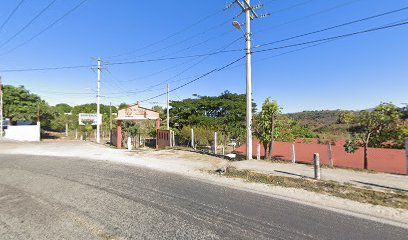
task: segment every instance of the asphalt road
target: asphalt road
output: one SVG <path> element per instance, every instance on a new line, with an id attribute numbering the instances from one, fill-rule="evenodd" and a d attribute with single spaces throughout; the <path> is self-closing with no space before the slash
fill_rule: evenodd
<path id="1" fill-rule="evenodd" d="M 94 161 L 75 158 L 64 158 L 16 155 L 0 155 L 0 239 L 372 239 L 407 239 L 408 230 L 375 222 L 274 198 L 205 183 L 178 175 L 160 172 L 148 169 L 102 161 Z"/>

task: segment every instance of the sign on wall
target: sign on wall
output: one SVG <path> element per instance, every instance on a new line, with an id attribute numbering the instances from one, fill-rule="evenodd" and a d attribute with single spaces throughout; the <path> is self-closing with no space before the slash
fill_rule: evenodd
<path id="1" fill-rule="evenodd" d="M 81 113 L 79 113 L 78 118 L 79 125 L 84 125 L 88 124 L 93 125 L 97 125 L 99 119 L 99 123 L 100 125 L 102 122 L 102 114 L 99 114 L 99 118 L 97 117 L 97 114 Z"/>

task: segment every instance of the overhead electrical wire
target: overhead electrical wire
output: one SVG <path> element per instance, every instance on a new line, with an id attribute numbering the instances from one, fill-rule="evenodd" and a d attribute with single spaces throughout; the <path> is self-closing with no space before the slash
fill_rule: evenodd
<path id="1" fill-rule="evenodd" d="M 293 9 L 297 7 L 305 5 L 312 2 L 314 0 L 308 0 L 298 3 L 295 4 L 278 10 L 271 12 L 268 14 L 272 15 L 283 12 Z"/>
<path id="2" fill-rule="evenodd" d="M 230 19 L 222 23 L 209 28 L 206 30 L 202 32 L 186 38 L 182 40 L 162 48 L 146 53 L 140 55 L 127 58 L 121 60 L 127 60 L 145 56 L 151 54 L 166 50 L 180 44 L 192 39 L 203 34 L 213 30 L 226 24 L 230 23 L 235 19 Z M 225 31 L 222 33 L 215 36 L 209 38 L 203 41 L 178 50 L 162 56 L 163 57 L 182 52 L 188 50 L 206 43 L 213 40 L 221 37 L 230 32 L 235 31 L 235 29 L 232 29 Z M 283 12 L 299 6 L 303 5 L 312 1 L 313 0 L 309 0 L 302 2 L 277 11 L 272 14 Z M 270 3 L 274 2 L 278 1 L 277 0 L 275 1 L 271 1 Z M 241 37 L 238 39 L 242 39 L 245 37 Z M 265 4 L 263 5 L 267 5 L 269 4 Z"/>
<path id="3" fill-rule="evenodd" d="M 273 44 L 290 40 L 318 33 L 342 27 L 360 22 L 361 22 L 388 15 L 403 11 L 408 10 L 408 6 L 406 7 L 405 7 L 375 15 L 355 20 L 337 25 L 329 27 L 314 31 L 290 37 L 260 45 L 256 46 L 263 46 Z"/>
<path id="4" fill-rule="evenodd" d="M 161 39 L 151 43 L 139 48 L 132 50 L 128 52 L 111 56 L 105 57 L 106 58 L 116 58 L 118 57 L 132 54 L 143 49 L 146 49 L 156 45 L 165 41 L 184 32 L 205 21 L 223 12 L 223 10 L 219 10 L 215 12 L 206 16 L 191 24 L 178 31 L 171 34 Z"/>
<path id="5" fill-rule="evenodd" d="M 228 67 L 245 58 L 247 56 L 243 56 L 221 67 L 212 69 L 212 70 L 207 72 L 196 78 L 181 85 L 175 88 L 173 88 L 168 92 L 172 92 L 184 87 L 205 77 L 216 72 L 222 71 L 223 70 Z M 160 94 L 155 96 L 141 101 L 142 102 L 150 101 L 151 100 L 167 94 L 167 92 Z"/>
<path id="6" fill-rule="evenodd" d="M 62 16 L 55 20 L 46 27 L 36 34 L 30 38 L 25 41 L 21 43 L 9 50 L 0 54 L 0 56 L 6 55 L 23 46 L 35 39 L 50 29 L 65 18 L 66 17 L 75 11 L 80 7 L 86 2 L 89 0 L 83 0 L 77 4 L 72 8 L 63 14 Z"/>
<path id="7" fill-rule="evenodd" d="M 331 37 L 310 41 L 287 45 L 268 49 L 256 50 L 252 53 L 262 52 L 281 49 L 286 48 L 299 46 L 333 39 L 346 37 L 365 33 L 406 25 L 408 22 L 399 23 L 380 27 L 378 27 L 369 29 Z M 169 60 L 182 59 L 215 55 L 223 53 L 243 51 L 245 49 L 234 49 L 230 50 L 224 50 L 201 54 L 183 56 L 163 58 L 149 59 L 132 61 L 122 62 L 117 62 L 107 63 L 104 65 L 122 65 L 140 63 L 162 61 Z M 76 66 L 48 67 L 44 68 L 13 69 L 0 70 L 0 72 L 18 72 L 33 71 L 56 70 L 68 69 L 85 68 L 94 67 L 97 65 L 78 65 Z M 270 45 L 271 44 L 284 41 L 284 39 L 282 40 L 260 44 L 258 48 L 262 46 Z M 327 28 L 327 30 L 344 25 L 342 24 Z M 381 14 L 366 18 L 367 20 L 375 17 L 381 15 Z M 362 19 L 351 21 L 354 22 L 361 22 Z M 309 35 L 313 33 L 312 31 L 311 33 L 301 34 L 304 35 Z M 291 39 L 299 37 L 300 35 L 289 38 Z M 315 33 L 324 31 L 323 30 L 314 31 Z M 350 22 L 343 24 L 345 25 L 352 24 Z M 389 12 L 385 13 L 389 15 Z"/>
<path id="8" fill-rule="evenodd" d="M 351 33 L 339 35 L 331 37 L 324 38 L 310 41 L 299 43 L 288 45 L 277 47 L 253 51 L 253 53 L 256 53 L 269 51 L 276 50 L 293 47 L 310 44 L 329 40 L 348 37 L 361 34 L 387 29 L 405 25 L 408 24 L 408 20 L 404 22 L 398 23 L 369 29 L 364 30 Z M 268 43 L 260 45 L 260 46 L 264 46 L 268 44 Z"/>
<path id="9" fill-rule="evenodd" d="M 53 0 L 44 8 L 39 12 L 25 25 L 18 31 L 4 42 L 1 45 L 0 43 L 0 48 L 6 45 L 7 44 L 20 34 L 30 26 L 36 20 L 50 8 L 57 0 Z"/>
<path id="10" fill-rule="evenodd" d="M 165 80 L 159 83 L 158 83 L 146 88 L 147 91 L 155 87 L 168 83 L 170 80 L 174 79 L 183 74 L 191 69 L 195 67 L 199 64 L 206 60 L 209 56 L 204 57 L 206 58 L 201 59 L 197 62 L 192 64 L 180 72 Z M 219 51 L 223 51 L 227 49 L 227 48 L 231 46 L 239 40 L 240 39 L 235 39 L 218 50 Z M 145 90 L 142 90 L 137 93 L 141 93 L 145 91 Z"/>
<path id="11" fill-rule="evenodd" d="M 11 19 L 20 7 L 25 0 L 21 0 L 17 5 L 11 12 L 5 20 L 0 26 L 0 32 L 2 31 L 4 27 Z"/>
<path id="12" fill-rule="evenodd" d="M 319 15 L 325 13 L 347 6 L 356 2 L 360 1 L 362 0 L 352 0 L 344 3 L 338 4 L 334 6 L 317 12 L 301 17 L 273 26 L 258 30 L 259 31 L 254 31 L 253 34 L 267 31 L 271 29 L 276 29 L 274 28 L 280 27 L 297 22 L 301 21 L 305 19 Z"/>
<path id="13" fill-rule="evenodd" d="M 338 39 L 352 36 L 356 35 L 390 28 L 404 25 L 408 24 L 408 21 L 402 21 L 404 22 L 395 23 L 379 27 L 369 29 L 353 33 L 340 35 L 328 38 L 312 41 L 296 44 L 290 45 L 274 48 L 257 51 L 253 52 L 254 53 L 263 51 L 262 52 L 280 49 L 284 48 L 297 46 L 314 43 L 313 45 L 308 46 L 293 50 L 288 52 L 282 53 L 273 56 L 271 57 L 276 57 L 290 53 L 302 50 L 313 47 L 333 41 Z M 214 69 L 204 74 L 199 77 L 188 82 L 187 83 L 173 89 L 171 90 L 174 91 L 192 83 L 216 71 L 220 71 L 230 67 L 235 63 L 244 58 L 245 56 L 232 62 L 222 67 L 223 68 Z M 160 94 L 142 101 L 148 101 L 167 94 L 167 92 Z"/>

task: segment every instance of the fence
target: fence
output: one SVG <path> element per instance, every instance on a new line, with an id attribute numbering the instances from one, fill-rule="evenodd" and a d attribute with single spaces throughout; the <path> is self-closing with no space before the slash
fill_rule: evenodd
<path id="1" fill-rule="evenodd" d="M 273 157 L 283 160 L 292 160 L 292 143 L 294 147 L 296 162 L 313 163 L 313 153 L 319 153 L 321 164 L 329 165 L 329 150 L 328 145 L 312 143 L 298 143 L 274 142 L 273 147 Z M 407 163 L 405 150 L 376 148 L 368 148 L 368 169 L 377 171 L 402 174 L 407 174 Z M 347 153 L 344 149 L 343 145 L 331 145 L 331 155 L 334 166 L 361 169 L 363 169 L 364 163 L 364 157 L 363 148 L 358 149 L 355 153 Z M 243 145 L 236 149 L 237 154 L 245 154 L 247 146 Z M 256 157 L 256 151 L 259 140 L 253 140 L 254 158 Z M 261 146 L 260 156 L 265 156 L 264 148 Z"/>

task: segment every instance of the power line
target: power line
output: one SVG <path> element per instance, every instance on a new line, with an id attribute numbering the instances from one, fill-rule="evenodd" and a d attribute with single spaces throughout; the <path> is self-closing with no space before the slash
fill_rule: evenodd
<path id="1" fill-rule="evenodd" d="M 199 24 L 204 21 L 223 12 L 223 10 L 219 10 L 202 18 L 190 25 L 189 25 L 182 29 L 169 35 L 164 38 L 149 44 L 143 47 L 124 53 L 106 57 L 107 58 L 116 58 L 118 57 L 132 54 L 143 49 L 146 49 L 156 45 L 163 42 L 188 30 Z"/>
<path id="2" fill-rule="evenodd" d="M 41 35 L 50 29 L 59 22 L 76 10 L 81 6 L 88 0 L 84 0 L 80 2 L 68 11 L 62 15 L 62 16 L 54 21 L 42 30 L 36 34 L 32 37 L 22 43 L 21 43 L 8 51 L 5 52 L 1 54 L 0 55 L 1 56 L 5 55 L 25 45 Z"/>
<path id="3" fill-rule="evenodd" d="M 53 5 L 57 0 L 53 0 L 44 8 L 36 15 L 24 26 L 17 32 L 7 40 L 0 45 L 0 48 L 6 45 L 7 44 L 16 37 L 20 34 L 26 29 L 37 19 Z"/>
<path id="4" fill-rule="evenodd" d="M 270 16 L 271 15 L 278 13 L 284 12 L 300 6 L 305 5 L 313 1 L 314 0 L 307 0 L 302 2 L 286 7 L 282 9 L 277 10 L 273 12 L 270 12 Z"/>
<path id="5" fill-rule="evenodd" d="M 4 27 L 10 20 L 17 11 L 22 4 L 25 0 L 21 0 L 17 5 L 11 12 L 4 22 L 2 24 L 0 27 L 0 33 Z"/>
<path id="6" fill-rule="evenodd" d="M 130 57 L 121 59 L 121 61 L 124 61 L 137 58 L 140 57 L 144 57 L 144 56 L 153 54 L 159 52 L 161 52 L 168 49 L 186 42 L 197 37 L 215 29 L 224 25 L 231 22 L 231 20 L 228 20 L 220 24 L 218 24 L 203 31 L 192 36 L 191 36 L 179 41 L 166 46 L 149 52 L 135 56 Z M 226 33 L 229 31 L 227 31 L 214 37 L 210 39 L 206 40 L 206 42 L 211 41 L 209 40 L 215 39 L 222 36 Z M 184 48 L 180 50 L 182 51 L 187 48 Z M 133 53 L 136 52 L 135 50 Z M 141 50 L 143 49 L 138 49 Z M 132 54 L 127 54 L 130 55 Z"/>
<path id="7" fill-rule="evenodd" d="M 211 56 L 220 54 L 224 53 L 239 52 L 245 50 L 243 49 L 233 49 L 231 50 L 223 50 L 207 53 L 192 55 L 180 56 L 174 57 L 160 58 L 156 58 L 141 60 L 132 61 L 118 62 L 110 62 L 104 64 L 105 66 L 122 65 L 141 63 L 156 62 L 161 61 L 172 60 L 183 59 L 200 57 Z M 0 72 L 19 72 L 36 71 L 57 70 L 69 69 L 84 68 L 89 68 L 96 67 L 95 63 L 88 65 L 80 65 L 72 66 L 50 67 L 37 68 L 17 69 L 12 69 L 0 70 Z"/>
<path id="8" fill-rule="evenodd" d="M 119 62 L 106 63 L 105 65 L 124 65 L 128 64 L 141 63 L 152 62 L 169 60 L 184 59 L 189 58 L 202 57 L 216 55 L 223 53 L 227 53 L 243 51 L 245 49 L 233 49 L 231 50 L 223 50 L 207 53 L 202 54 L 190 55 L 174 57 L 159 58 L 142 60 L 129 61 Z"/>
<path id="9" fill-rule="evenodd" d="M 148 74 L 137 78 L 134 78 L 126 80 L 121 80 L 118 82 L 131 82 L 146 79 L 151 77 L 169 70 L 173 69 L 191 62 L 191 61 L 189 58 L 188 60 L 181 63 L 178 63 L 169 67 L 164 68 L 158 71 L 151 73 Z"/>
<path id="10" fill-rule="evenodd" d="M 325 13 L 347 6 L 356 2 L 361 1 L 362 0 L 352 0 L 344 3 L 338 4 L 334 6 L 317 12 L 292 20 L 286 22 L 273 26 L 262 29 L 254 32 L 255 33 L 265 32 L 266 31 L 273 28 L 280 27 L 293 23 L 306 19 L 312 17 Z"/>
<path id="11" fill-rule="evenodd" d="M 300 48 L 277 54 L 259 59 L 254 61 L 255 62 L 259 62 L 264 61 L 269 59 L 278 57 L 292 53 L 307 49 L 321 45 L 334 41 L 342 39 L 340 38 L 335 38 L 337 39 L 332 39 L 316 43 L 316 44 L 311 45 Z M 398 23 L 401 23 L 408 20 L 408 18 L 402 20 L 390 23 L 383 26 L 387 26 Z M 238 65 L 231 67 L 227 68 L 229 69 L 232 69 L 237 67 L 241 67 L 244 65 L 240 64 L 242 65 Z"/>
<path id="12" fill-rule="evenodd" d="M 94 65 L 78 65 L 70 66 L 52 67 L 36 68 L 18 69 L 14 69 L 0 70 L 0 72 L 21 72 L 38 71 L 55 70 L 73 69 L 84 68 L 89 68 L 96 67 L 96 65 L 92 64 Z"/>
<path id="13" fill-rule="evenodd" d="M 221 71 L 228 67 L 245 58 L 247 56 L 243 56 L 221 67 L 213 69 L 213 70 L 207 72 L 196 78 L 181 85 L 175 88 L 173 88 L 168 92 L 172 92 L 184 87 L 205 77 L 213 73 Z M 142 102 L 150 101 L 151 100 L 167 94 L 167 92 L 160 94 L 155 96 L 141 101 Z"/>
<path id="14" fill-rule="evenodd" d="M 293 47 L 310 44 L 325 41 L 341 38 L 348 37 L 361 34 L 387 29 L 405 25 L 408 24 L 408 21 L 405 21 L 405 22 L 379 27 L 369 29 L 355 32 L 347 34 L 339 35 L 331 37 L 310 41 L 294 44 L 283 46 L 272 48 L 254 51 L 254 53 L 263 52 Z M 263 46 L 268 44 L 263 44 L 259 46 Z"/>
<path id="15" fill-rule="evenodd" d="M 272 48 L 254 51 L 253 53 L 263 52 L 282 49 L 315 43 L 329 40 L 347 37 L 366 33 L 402 26 L 408 24 L 406 20 L 405 22 L 379 27 L 369 29 L 331 37 L 319 39 L 311 41 L 304 42 L 288 45 Z M 198 57 L 210 56 L 225 53 L 242 51 L 244 49 L 233 49 L 231 50 L 222 50 L 204 54 L 191 55 L 175 57 L 163 58 L 152 59 L 132 61 L 124 62 L 119 62 L 107 63 L 104 65 L 122 65 L 140 63 L 161 61 L 170 60 Z M 1 72 L 20 72 L 33 71 L 56 70 L 68 69 L 85 68 L 93 67 L 96 65 L 79 65 L 75 66 L 52 67 L 42 68 L 17 69 L 9 69 L 0 71 Z M 273 42 L 269 43 L 262 44 L 259 46 L 264 46 Z"/>
<path id="16" fill-rule="evenodd" d="M 145 89 L 148 90 L 149 90 L 155 87 L 162 85 L 175 78 L 183 74 L 189 70 L 193 68 L 201 63 L 206 60 L 209 56 L 207 56 L 204 58 L 199 60 L 198 62 L 194 63 L 175 75 L 157 84 L 151 86 Z M 222 51 L 226 49 L 231 46 L 239 40 L 242 38 L 237 38 L 239 39 L 236 39 L 219 49 L 218 51 Z M 145 91 L 139 91 L 140 93 Z"/>
<path id="17" fill-rule="evenodd" d="M 276 48 L 262 50 L 258 51 L 254 51 L 254 53 L 258 52 L 262 52 L 280 49 L 290 47 L 298 46 L 308 44 L 315 43 L 314 45 L 305 47 L 288 52 L 273 56 L 274 57 L 275 57 L 293 52 L 302 50 L 308 48 L 320 45 L 337 39 L 356 35 L 371 32 L 390 28 L 404 25 L 408 24 L 408 20 L 400 23 L 388 25 L 380 27 L 369 29 L 361 31 L 348 34 L 340 35 L 334 37 L 326 38 L 318 40 L 295 44 L 291 45 L 284 46 Z M 244 56 L 220 68 L 214 69 L 204 74 L 199 77 L 188 82 L 178 87 L 171 90 L 172 91 L 174 91 L 190 84 L 206 76 L 215 72 L 216 71 L 220 71 L 225 69 L 242 59 L 246 57 Z M 147 99 L 142 101 L 148 101 L 153 99 L 164 95 L 168 93 L 166 92 Z"/>
<path id="18" fill-rule="evenodd" d="M 408 7 L 405 7 L 394 10 L 375 15 L 359 19 L 344 23 L 326 28 L 310 32 L 303 34 L 298 35 L 268 43 L 257 46 L 259 47 L 267 45 L 273 44 L 290 40 L 314 34 L 319 33 L 337 28 L 365 21 L 380 17 L 399 12 L 403 11 L 408 10 Z"/>

